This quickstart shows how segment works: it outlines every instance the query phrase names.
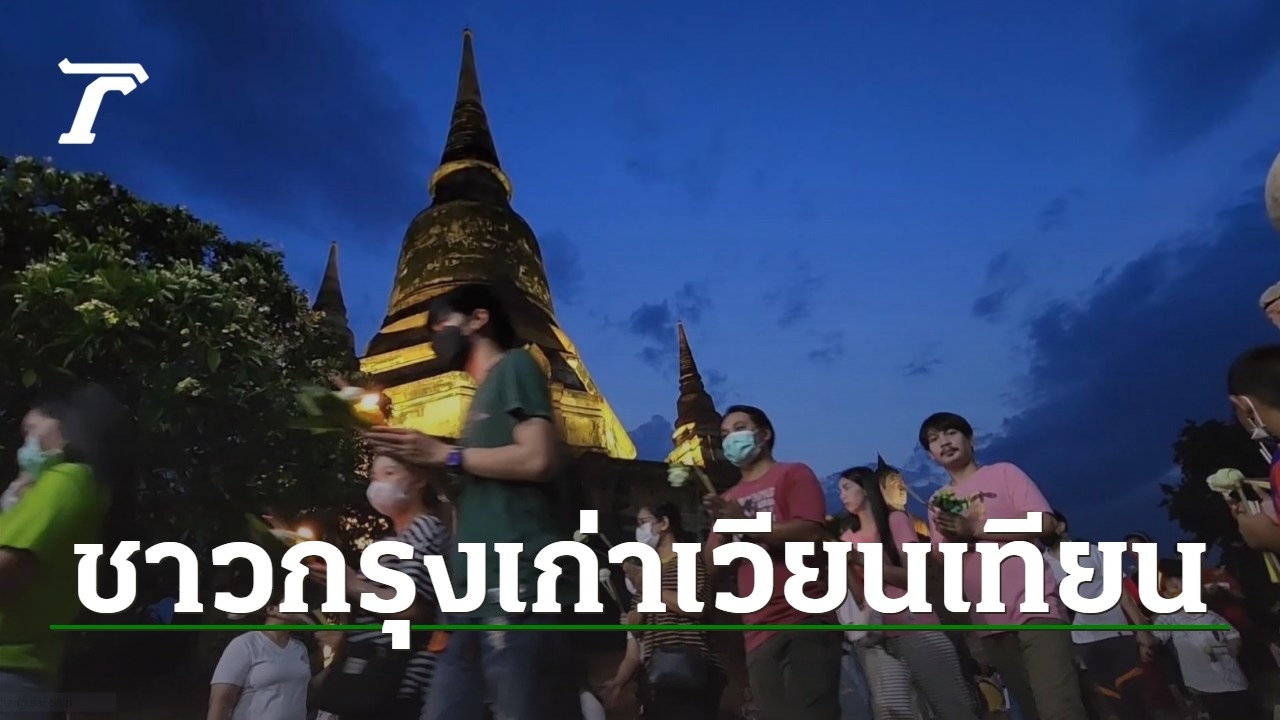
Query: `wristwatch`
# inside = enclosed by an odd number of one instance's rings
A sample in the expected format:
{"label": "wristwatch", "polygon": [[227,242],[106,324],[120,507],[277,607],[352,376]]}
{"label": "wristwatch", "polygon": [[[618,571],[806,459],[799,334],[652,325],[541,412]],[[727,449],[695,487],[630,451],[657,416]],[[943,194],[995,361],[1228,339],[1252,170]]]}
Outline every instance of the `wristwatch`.
{"label": "wristwatch", "polygon": [[454,447],[449,453],[445,462],[445,466],[451,469],[461,469],[463,461],[463,448],[459,447]]}

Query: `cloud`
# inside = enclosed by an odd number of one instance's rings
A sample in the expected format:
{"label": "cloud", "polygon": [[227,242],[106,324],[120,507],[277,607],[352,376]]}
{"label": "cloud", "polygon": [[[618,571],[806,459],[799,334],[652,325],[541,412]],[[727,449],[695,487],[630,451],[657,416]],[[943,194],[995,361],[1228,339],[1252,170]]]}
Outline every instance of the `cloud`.
{"label": "cloud", "polygon": [[638,181],[648,184],[673,186],[681,189],[696,209],[707,209],[714,200],[727,165],[729,148],[728,127],[716,119],[704,125],[689,122],[689,118],[683,115],[675,122],[661,114],[658,107],[681,107],[681,105],[659,102],[634,74],[624,74],[617,84],[619,95],[615,114],[620,131],[627,143],[623,163],[624,170]]}
{"label": "cloud", "polygon": [[[1136,521],[1150,524],[1162,516],[1156,484],[1173,467],[1171,446],[1184,420],[1221,416],[1225,411],[1224,372],[1233,357],[1251,345],[1276,340],[1275,330],[1266,323],[1255,302],[1259,291],[1277,280],[1274,260],[1280,241],[1268,224],[1260,202],[1261,190],[1253,189],[1239,205],[1224,210],[1201,232],[1161,245],[1120,268],[1099,278],[1086,297],[1076,302],[1058,301],[1045,305],[1028,321],[1029,375],[1018,389],[1024,410],[1004,420],[993,437],[978,450],[986,461],[1008,460],[1017,463],[1038,480],[1050,501],[1089,526],[1086,536],[1111,537]],[[1119,502],[1133,492],[1148,498],[1147,515],[1135,516],[1134,502]]]}
{"label": "cloud", "polygon": [[712,398],[717,408],[722,411],[736,395],[728,385],[728,378],[726,374],[717,370],[700,368],[705,389]]}
{"label": "cloud", "polygon": [[[214,3],[173,3],[160,0],[135,0],[106,7],[74,5],[74,10],[33,9],[21,14],[10,35],[24,37],[0,50],[0,61],[9,71],[0,88],[12,104],[31,111],[0,116],[1,149],[53,156],[60,164],[105,170],[136,186],[138,174],[260,217],[290,218],[297,229],[329,238],[349,236],[365,243],[395,243],[416,211],[428,203],[421,179],[431,168],[422,140],[428,128],[380,67],[375,49],[355,37],[332,0],[299,5],[232,0]],[[100,62],[119,57],[144,64],[150,79],[127,97],[108,96],[95,127],[98,137],[93,146],[56,146],[58,134],[68,127],[84,82],[60,74],[55,64],[69,52],[76,62]],[[449,98],[442,98],[433,139],[442,143]]]}
{"label": "cloud", "polygon": [[1133,84],[1137,94],[1140,130],[1148,150],[1174,153],[1211,132],[1248,102],[1257,85],[1280,56],[1280,4],[1272,0],[1249,0],[1213,5],[1188,0],[1140,3],[1131,15],[1125,31]]}
{"label": "cloud", "polygon": [[700,282],[690,281],[680,286],[670,299],[643,303],[634,309],[624,324],[626,329],[645,343],[639,352],[640,358],[653,367],[661,370],[675,367],[678,361],[678,339],[676,325],[679,320],[694,324],[700,323],[712,306],[710,298],[704,286]]}
{"label": "cloud", "polygon": [[672,438],[673,422],[659,415],[653,415],[650,420],[629,431],[629,435],[637,449],[637,458],[643,460],[664,461],[674,447]]}
{"label": "cloud", "polygon": [[584,287],[585,276],[578,247],[569,236],[560,230],[544,234],[539,240],[544,264],[555,300],[571,306],[581,297]]}
{"label": "cloud", "polygon": [[1068,213],[1073,203],[1083,192],[1077,188],[1070,188],[1051,198],[1037,214],[1036,226],[1041,233],[1047,233],[1065,224]]}
{"label": "cloud", "polygon": [[943,364],[943,360],[936,355],[936,346],[930,346],[919,351],[915,357],[901,367],[902,374],[906,377],[923,377],[929,375]]}
{"label": "cloud", "polygon": [[930,374],[942,365],[942,360],[937,358],[927,358],[912,361],[904,365],[902,369],[903,374],[908,377],[922,377]]}
{"label": "cloud", "polygon": [[986,268],[983,294],[976,298],[972,307],[972,314],[977,318],[991,322],[995,322],[1003,318],[1009,303],[1028,283],[1029,276],[1024,265],[1008,251],[1004,251],[991,258]]}
{"label": "cloud", "polygon": [[844,335],[840,332],[831,332],[825,334],[821,337],[819,346],[809,351],[807,356],[810,361],[819,364],[830,364],[845,355]]}
{"label": "cloud", "polygon": [[764,302],[775,309],[778,327],[789,328],[810,317],[812,313],[812,303],[825,281],[825,276],[816,270],[808,260],[792,257],[790,270],[783,273],[777,285],[764,294]]}

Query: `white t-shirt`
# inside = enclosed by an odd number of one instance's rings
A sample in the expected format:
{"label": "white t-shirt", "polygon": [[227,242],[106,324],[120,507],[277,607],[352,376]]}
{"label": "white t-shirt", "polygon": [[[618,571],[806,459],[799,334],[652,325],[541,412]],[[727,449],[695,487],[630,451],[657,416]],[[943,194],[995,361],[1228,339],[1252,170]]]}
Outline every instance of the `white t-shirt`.
{"label": "white t-shirt", "polygon": [[1176,652],[1184,683],[1188,688],[1204,693],[1221,693],[1248,690],[1248,683],[1239,664],[1228,652],[1226,646],[1228,641],[1240,638],[1239,633],[1233,628],[1226,632],[1210,631],[1178,631],[1176,625],[1228,625],[1226,620],[1213,612],[1189,613],[1179,612],[1155,616],[1154,624],[1170,627],[1155,631],[1153,635],[1163,642],[1171,642]]}
{"label": "white t-shirt", "polygon": [[[1089,554],[1078,558],[1081,569],[1094,571],[1090,580],[1081,584],[1078,590],[1080,597],[1087,599],[1096,599],[1103,595],[1104,583],[1101,552],[1096,545],[1090,544]],[[1072,623],[1078,626],[1131,624],[1118,602],[1117,605],[1103,612],[1090,614],[1076,613]],[[1132,634],[1126,631],[1081,629],[1071,631],[1074,644],[1088,644],[1109,638]],[[1057,555],[1050,550],[1045,550],[1044,556],[1059,585],[1068,576]]]}
{"label": "white t-shirt", "polygon": [[306,648],[300,641],[290,638],[286,646],[280,647],[262,632],[252,631],[234,638],[225,649],[212,675],[211,685],[228,684],[241,688],[241,693],[232,715],[232,720],[306,720],[308,687],[312,676],[310,662]]}

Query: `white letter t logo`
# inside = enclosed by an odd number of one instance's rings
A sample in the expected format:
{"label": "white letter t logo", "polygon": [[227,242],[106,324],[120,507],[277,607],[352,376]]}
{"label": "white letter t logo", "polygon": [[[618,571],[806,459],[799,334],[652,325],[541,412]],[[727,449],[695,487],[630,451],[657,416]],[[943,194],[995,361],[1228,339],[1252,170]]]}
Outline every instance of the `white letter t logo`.
{"label": "white letter t logo", "polygon": [[132,92],[138,85],[147,81],[148,77],[141,65],[136,63],[120,64],[72,63],[65,58],[58,66],[64,74],[98,75],[85,89],[70,131],[59,136],[59,144],[93,144],[95,137],[92,128],[98,114],[104,94],[115,90],[125,95]]}

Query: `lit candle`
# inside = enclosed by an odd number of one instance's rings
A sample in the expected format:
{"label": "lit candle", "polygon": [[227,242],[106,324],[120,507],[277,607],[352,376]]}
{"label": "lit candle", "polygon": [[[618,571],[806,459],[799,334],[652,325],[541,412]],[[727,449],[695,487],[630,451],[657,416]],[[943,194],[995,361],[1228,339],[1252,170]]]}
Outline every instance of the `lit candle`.
{"label": "lit candle", "polygon": [[356,414],[366,422],[373,425],[381,425],[386,423],[386,417],[382,408],[383,397],[377,393],[366,393],[359,398],[354,407]]}
{"label": "lit candle", "polygon": [[299,526],[296,531],[297,536],[305,540],[315,540],[315,533],[313,529],[307,526]]}

